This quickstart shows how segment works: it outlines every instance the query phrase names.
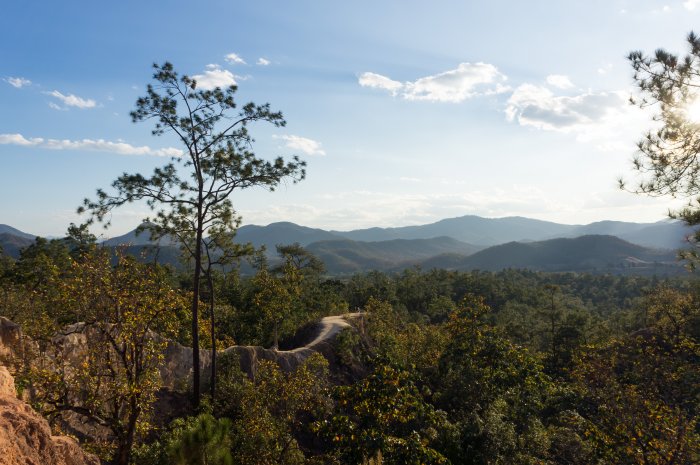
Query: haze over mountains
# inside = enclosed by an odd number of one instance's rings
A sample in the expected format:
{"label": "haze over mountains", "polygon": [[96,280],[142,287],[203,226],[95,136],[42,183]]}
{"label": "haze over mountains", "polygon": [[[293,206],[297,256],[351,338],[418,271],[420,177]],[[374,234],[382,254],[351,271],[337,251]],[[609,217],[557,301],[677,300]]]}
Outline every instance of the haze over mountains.
{"label": "haze over mountains", "polygon": [[[246,225],[238,230],[236,241],[243,243],[251,242],[256,247],[265,246],[270,256],[274,255],[276,244],[299,243],[323,260],[330,274],[350,273],[371,270],[396,270],[417,264],[426,269],[432,268],[497,270],[508,267],[555,271],[657,272],[666,274],[680,268],[675,259],[675,249],[683,248],[692,230],[680,222],[667,220],[654,223],[640,223],[604,221],[583,225],[568,225],[520,217],[488,218],[468,215],[424,225],[390,228],[373,228],[348,231],[330,231],[302,226],[289,222],[278,222],[266,226]],[[0,244],[8,255],[17,257],[20,249],[32,241],[34,236],[5,225],[0,225]],[[124,235],[103,241],[105,246],[130,245],[129,252],[136,254],[153,244],[147,231],[138,235],[133,231]],[[177,254],[171,241],[166,238],[159,241],[162,249],[158,259],[167,262],[176,262]]]}

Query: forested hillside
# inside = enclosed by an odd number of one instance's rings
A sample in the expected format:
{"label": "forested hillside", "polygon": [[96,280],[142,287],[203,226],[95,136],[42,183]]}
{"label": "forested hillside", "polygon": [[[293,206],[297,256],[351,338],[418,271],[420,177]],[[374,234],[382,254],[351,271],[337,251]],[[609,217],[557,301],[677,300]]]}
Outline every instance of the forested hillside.
{"label": "forested hillside", "polygon": [[[271,27],[246,29],[246,38],[268,43],[294,41],[302,31],[324,65],[294,64],[281,51],[275,61],[261,56],[254,62],[229,51],[223,60],[240,70],[269,69],[262,79],[209,63],[202,74],[180,74],[169,61],[153,64],[151,83],[124,87],[141,94],[129,114],[132,122],[148,124],[151,134],[178,147],[134,146],[120,139],[60,139],[0,133],[0,144],[24,149],[106,151],[116,156],[148,156],[107,183],[102,175],[95,182],[106,183],[79,205],[64,237],[48,239],[0,225],[0,464],[67,465],[98,461],[106,465],[687,465],[700,463],[700,36],[688,34],[689,54],[629,54],[639,95],[631,103],[655,112],[652,129],[640,138],[633,166],[639,176],[620,188],[657,196],[690,198],[669,220],[655,223],[600,221],[580,226],[509,215],[490,219],[471,214],[421,225],[329,231],[279,220],[266,226],[245,225],[235,202],[249,189],[273,192],[307,179],[307,162],[294,154],[268,156],[281,148],[327,159],[335,176],[321,180],[323,207],[304,208],[291,195],[284,206],[256,205],[258,218],[277,218],[284,209],[312,217],[321,211],[335,225],[368,225],[384,209],[401,209],[405,224],[433,217],[425,205],[440,201],[438,212],[477,211],[468,205],[483,201],[483,211],[550,211],[556,207],[578,217],[579,208],[591,212],[610,201],[604,192],[567,204],[566,199],[544,199],[541,189],[517,184],[535,174],[552,189],[563,173],[537,137],[529,160],[523,134],[546,131],[580,144],[599,132],[616,132],[628,114],[617,107],[624,91],[594,92],[555,73],[544,84],[514,83],[492,63],[458,63],[458,68],[408,81],[367,71],[355,77],[364,91],[383,92],[392,104],[372,104],[337,93],[328,103],[311,99],[310,81],[285,82],[285,99],[302,95],[321,131],[349,113],[364,110],[363,125],[328,144],[281,131],[288,123],[270,104],[240,101],[238,84],[250,80],[250,89],[274,75],[278,66],[291,66],[285,77],[312,75],[321,67],[325,82],[345,83],[350,74],[331,58],[360,56],[403,73],[430,65],[421,33],[435,7],[428,5],[409,33],[419,41],[424,64],[409,62],[410,47],[385,58],[367,52],[378,36],[402,32],[393,27],[371,28],[374,15],[406,13],[382,4],[357,14],[365,28],[346,42],[363,42],[368,49],[348,55],[331,43],[336,32],[325,23],[317,29],[289,29],[284,8],[304,8],[303,3],[257,11],[257,17],[273,16]],[[210,60],[194,41],[211,29],[237,30],[222,1],[214,12],[188,4],[186,21],[173,22],[161,7],[144,3],[136,15],[127,7],[130,33],[119,45],[149,45],[130,22],[148,19],[148,31],[165,24],[171,50],[184,44]],[[105,90],[105,104],[6,75],[2,82],[51,100],[52,128],[74,109],[119,113],[121,103]],[[471,150],[482,131],[489,144],[472,164],[442,164],[438,148],[445,125],[459,127],[460,154]],[[481,109],[498,108],[498,119],[522,131],[497,150],[486,117],[456,118],[466,100],[482,98]],[[123,235],[102,240],[94,235],[120,215],[138,216],[142,226]],[[327,205],[350,199],[376,209],[362,218],[341,207],[331,212]],[[350,190],[337,193],[335,185],[353,163],[362,167]],[[591,156],[569,170],[588,177],[594,156],[577,147],[565,156]],[[377,186],[428,186],[420,194],[384,195]],[[401,140],[394,154],[385,155],[385,130],[400,126]],[[425,147],[414,149],[404,123],[416,117]],[[473,186],[488,172],[487,188],[501,176],[510,179],[488,195]],[[257,156],[253,128],[267,136],[266,157]],[[470,30],[471,10],[453,18],[458,31]],[[376,131],[381,142],[366,150],[359,134]],[[527,44],[527,73],[543,51]],[[398,167],[416,171],[426,179],[396,175]],[[62,26],[58,40],[72,31],[72,21],[57,21]],[[506,166],[498,150],[517,151]],[[511,34],[510,28],[489,26],[487,33]],[[332,149],[349,159],[333,166]],[[520,16],[492,12],[501,22]],[[421,106],[421,114],[409,114],[408,104]],[[400,107],[393,119],[381,112]],[[341,5],[349,17],[357,5]],[[598,68],[600,80],[613,65]],[[95,161],[81,158],[81,170]]]}
{"label": "forested hillside", "polygon": [[[696,403],[687,401],[700,393],[696,377],[700,321],[697,288],[692,279],[557,273],[511,270],[498,272],[407,269],[400,273],[360,273],[341,280],[326,279],[320,262],[301,247],[281,249],[283,266],[268,268],[262,261],[252,276],[243,279],[236,271],[215,274],[215,341],[219,350],[231,345],[293,348],[305,342],[304,329],[325,315],[361,311],[360,319],[347,320],[354,326],[337,336],[325,357],[312,357],[294,372],[285,372],[272,362],[258,361],[255,378],[246,377],[235,358],[222,357],[217,368],[218,383],[198,412],[177,396],[177,407],[164,400],[178,395],[154,379],[163,342],[144,343],[148,330],[191,345],[185,296],[191,287],[185,274],[121,256],[115,268],[105,249],[76,240],[35,243],[16,261],[4,259],[0,273],[3,315],[21,325],[25,334],[47,349],[6,361],[13,365],[19,385],[32,385],[34,404],[56,425],[86,424],[103,434],[79,433],[83,446],[107,459],[128,446],[135,464],[166,464],[205,450],[238,464],[358,463],[371,456],[392,463],[550,463],[626,463],[659,458],[659,446],[691,463],[698,452]],[[75,320],[86,326],[72,327],[93,342],[83,364],[68,371],[57,370],[52,338]],[[130,379],[131,361],[116,364],[101,355],[110,352],[111,336],[120,347],[142,354],[141,378]],[[203,349],[209,350],[210,314],[202,315]],[[133,442],[117,434],[129,424],[130,414],[136,419]],[[119,415],[104,401],[115,394],[124,403]],[[176,411],[190,415],[164,424],[161,417]],[[628,448],[630,440],[655,448]],[[126,407],[131,401],[142,407],[138,414]],[[115,326],[104,333],[105,318]],[[203,304],[208,305],[212,296],[204,293]],[[103,381],[118,390],[99,387]],[[112,313],[118,300],[121,314]],[[118,369],[103,374],[107,365]]]}

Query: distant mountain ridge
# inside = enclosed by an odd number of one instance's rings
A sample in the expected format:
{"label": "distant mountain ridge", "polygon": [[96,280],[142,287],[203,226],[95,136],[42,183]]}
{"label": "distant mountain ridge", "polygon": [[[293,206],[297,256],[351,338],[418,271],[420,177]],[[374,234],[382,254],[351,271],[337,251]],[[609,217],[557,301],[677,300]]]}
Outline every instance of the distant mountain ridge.
{"label": "distant mountain ridge", "polygon": [[10,226],[5,224],[0,224],[0,234],[7,234],[26,239],[34,240],[37,236],[30,234],[26,233]]}
{"label": "distant mountain ridge", "polygon": [[376,228],[362,229],[344,232],[332,231],[333,233],[353,240],[366,241],[379,241],[395,239],[429,239],[434,237],[447,236],[463,242],[485,246],[494,245],[515,240],[536,240],[552,236],[559,236],[569,233],[575,226],[565,225],[551,222],[520,217],[486,218],[470,215],[460,217],[444,219],[437,222],[423,225],[388,228]]}
{"label": "distant mountain ridge", "polygon": [[305,246],[315,242],[323,241],[342,240],[343,236],[337,235],[331,232],[321,229],[302,226],[289,222],[276,222],[265,226],[249,225],[245,225],[239,228],[236,234],[235,241],[241,243],[251,243],[256,247],[265,246],[269,252],[274,253],[276,245],[283,244],[299,243],[300,245]]}
{"label": "distant mountain ridge", "polygon": [[19,258],[21,250],[30,245],[34,242],[34,240],[18,236],[8,233],[0,233],[0,245],[3,253],[15,259]]}
{"label": "distant mountain ridge", "polygon": [[[608,267],[644,267],[648,264],[673,262],[675,254],[669,250],[681,248],[692,229],[677,221],[661,221],[654,223],[635,223],[615,221],[604,221],[583,225],[567,225],[520,217],[488,218],[470,215],[446,219],[431,224],[393,228],[373,228],[342,232],[302,226],[289,222],[276,222],[266,226],[246,225],[237,230],[236,241],[266,247],[268,256],[275,256],[275,245],[298,243],[317,255],[326,265],[331,275],[373,270],[395,270],[418,264],[425,268],[437,267],[455,269],[499,269],[503,267],[525,267],[534,269],[565,270],[602,269]],[[173,240],[166,237],[160,241],[161,249],[157,253],[147,247],[154,244],[147,230],[137,235],[134,231],[106,240],[102,244],[110,247],[128,245],[127,251],[146,260],[178,264],[178,251]],[[0,242],[6,254],[17,257],[20,249],[33,241],[35,237],[6,225],[0,225]],[[570,240],[583,237],[588,237],[575,242]]]}
{"label": "distant mountain ridge", "polygon": [[374,270],[390,270],[405,265],[410,265],[437,255],[447,254],[470,255],[483,248],[464,243],[448,237],[439,237],[428,239],[398,239],[374,242],[354,241],[345,239],[315,242],[305,247],[325,263],[327,270],[333,273],[347,273]]}
{"label": "distant mountain ridge", "polygon": [[390,228],[373,228],[348,231],[332,231],[334,234],[358,241],[379,241],[395,239],[425,239],[442,236],[447,236],[463,242],[483,246],[491,246],[516,241],[539,241],[563,237],[577,237],[585,235],[613,235],[634,243],[647,247],[676,249],[684,246],[685,238],[693,231],[681,222],[665,220],[654,223],[638,223],[615,221],[601,221],[583,225],[568,225],[521,217],[487,218],[471,215],[446,219],[425,225]]}
{"label": "distant mountain ridge", "polygon": [[574,238],[560,238],[528,243],[512,242],[491,247],[465,257],[458,257],[451,255],[434,257],[421,263],[424,268],[443,268],[463,271],[474,270],[495,271],[507,268],[524,268],[539,271],[579,271],[618,272],[631,270],[665,274],[681,272],[682,268],[677,261],[675,251],[652,249],[630,243],[614,236],[606,235],[587,235]]}

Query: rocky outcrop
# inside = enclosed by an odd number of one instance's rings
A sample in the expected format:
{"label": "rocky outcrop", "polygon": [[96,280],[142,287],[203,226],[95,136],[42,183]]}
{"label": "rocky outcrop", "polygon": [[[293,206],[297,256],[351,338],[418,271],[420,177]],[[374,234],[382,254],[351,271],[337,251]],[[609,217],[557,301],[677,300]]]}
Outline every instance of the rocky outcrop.
{"label": "rocky outcrop", "polygon": [[[220,352],[218,356],[235,354],[239,361],[241,369],[250,376],[254,376],[259,362],[263,360],[275,362],[283,371],[292,372],[314,353],[320,353],[330,360],[333,356],[332,343],[337,334],[343,330],[352,327],[348,320],[361,318],[361,313],[351,313],[346,315],[326,317],[316,324],[311,336],[310,341],[300,347],[290,350],[280,350],[268,349],[258,346],[232,346]],[[188,384],[191,380],[192,364],[192,348],[183,346],[175,342],[169,342],[166,349],[163,363],[160,368],[161,378],[164,386],[170,389],[179,390],[186,389]],[[208,382],[211,364],[211,352],[207,350],[200,350],[200,364],[203,383]]]}
{"label": "rocky outcrop", "polygon": [[21,333],[20,326],[4,317],[0,316],[0,360],[8,361],[18,356],[17,352],[20,348],[21,344]]}
{"label": "rocky outcrop", "polygon": [[47,422],[27,404],[17,399],[13,379],[9,372],[4,366],[0,366],[0,465],[99,465],[99,461],[96,457],[81,450],[77,442],[70,438],[62,436],[52,436],[50,427]]}
{"label": "rocky outcrop", "polygon": [[[237,356],[241,369],[250,376],[254,376],[259,362],[263,360],[275,362],[283,370],[289,372],[294,370],[314,353],[319,352],[331,361],[334,357],[332,342],[339,332],[352,326],[348,321],[361,318],[360,312],[322,318],[306,335],[309,341],[299,347],[289,350],[281,350],[267,349],[260,346],[233,346],[219,352],[219,356],[232,354]],[[184,346],[174,341],[167,341],[165,352],[159,370],[163,387],[170,390],[179,391],[189,391],[192,378],[192,348]],[[51,343],[53,357],[61,360],[63,366],[76,366],[83,361],[90,341],[90,330],[81,322],[66,327],[63,331],[52,338]],[[23,337],[20,327],[4,317],[0,317],[0,363],[16,360],[32,342],[27,337]],[[206,384],[210,373],[211,361],[211,352],[203,348],[200,352],[200,371],[202,375],[202,382]],[[155,332],[153,338],[161,338]]]}
{"label": "rocky outcrop", "polygon": [[[5,366],[13,366],[18,362],[25,359],[25,351],[36,351],[35,343],[22,334],[20,327],[6,318],[0,317],[0,465],[28,464],[45,465],[99,464],[96,458],[83,452],[76,441],[67,437],[52,437],[48,423],[25,403],[16,398],[13,380]],[[320,322],[309,327],[296,341],[300,346],[290,350],[276,350],[255,346],[233,346],[219,352],[219,356],[232,355],[238,359],[241,369],[251,377],[255,376],[259,362],[263,360],[275,362],[283,371],[292,372],[314,353],[322,353],[333,366],[335,357],[333,341],[339,332],[350,327],[349,320],[361,318],[359,313],[323,318]],[[192,370],[192,348],[167,340],[165,353],[159,369],[162,387],[159,391],[154,405],[155,423],[160,426],[166,425],[171,419],[186,414],[191,407],[188,394],[191,388]],[[76,323],[67,327],[45,344],[44,355],[56,360],[66,370],[83,362],[92,337],[91,328],[81,323]],[[52,421],[63,431],[83,441],[110,441],[111,431],[72,411],[66,411],[55,416]],[[209,380],[211,361],[211,352],[203,349],[200,354],[203,390]],[[161,338],[156,333],[153,338]]]}

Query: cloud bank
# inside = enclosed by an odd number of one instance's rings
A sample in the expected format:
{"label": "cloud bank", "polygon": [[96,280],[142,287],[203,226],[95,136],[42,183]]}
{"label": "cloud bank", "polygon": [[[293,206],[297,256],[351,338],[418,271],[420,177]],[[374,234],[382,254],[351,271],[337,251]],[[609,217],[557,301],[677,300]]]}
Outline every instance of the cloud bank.
{"label": "cloud bank", "polygon": [[541,130],[575,134],[578,141],[585,142],[594,142],[599,150],[629,150],[630,141],[634,141],[645,127],[649,125],[649,115],[628,103],[629,93],[621,91],[595,92],[591,90],[572,95],[556,95],[548,88],[531,84],[523,84],[516,88],[508,100],[505,111],[507,120],[521,125],[535,128]]}
{"label": "cloud bank", "polygon": [[507,78],[493,65],[486,63],[479,62],[477,63],[462,63],[455,69],[420,78],[414,81],[400,82],[383,75],[371,72],[362,73],[358,79],[358,83],[363,87],[380,89],[407,100],[420,100],[424,101],[458,103],[478,95],[485,95],[505,92],[509,89],[505,84]]}
{"label": "cloud bank", "polygon": [[147,146],[136,146],[120,141],[115,142],[102,139],[83,139],[79,140],[57,139],[33,138],[27,138],[20,134],[17,133],[13,134],[0,134],[0,145],[11,145],[27,147],[34,147],[53,150],[71,150],[108,152],[123,155],[144,155],[170,157],[178,157],[184,155],[180,149],[170,147],[159,149],[153,149]]}

